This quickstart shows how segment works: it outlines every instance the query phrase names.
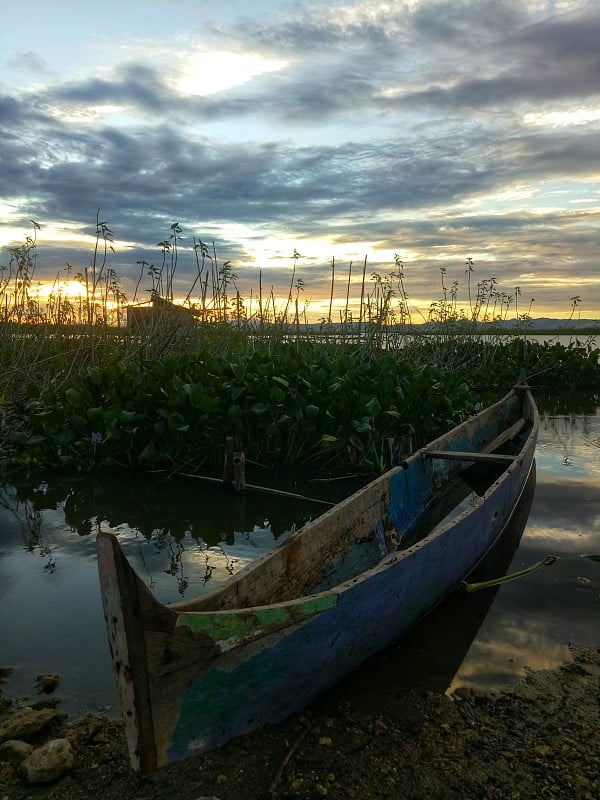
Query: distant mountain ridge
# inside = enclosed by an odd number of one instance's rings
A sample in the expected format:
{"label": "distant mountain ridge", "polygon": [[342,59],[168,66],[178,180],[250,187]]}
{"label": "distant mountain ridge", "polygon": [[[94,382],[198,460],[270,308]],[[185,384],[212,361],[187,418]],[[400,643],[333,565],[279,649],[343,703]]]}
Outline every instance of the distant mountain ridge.
{"label": "distant mountain ridge", "polygon": [[[600,334],[600,320],[586,319],[559,319],[540,317],[523,321],[516,318],[475,323],[478,330],[495,329],[516,330],[523,331],[549,330],[556,331],[563,330],[567,333],[587,329],[592,329]],[[433,330],[456,324],[457,328],[463,325],[469,325],[469,320],[460,320],[444,322],[427,321],[422,323],[411,323],[409,327],[424,330]]]}
{"label": "distant mountain ridge", "polygon": [[[465,319],[461,319],[438,322],[433,321],[402,323],[388,323],[381,326],[383,330],[410,333],[411,331],[427,333],[448,332],[454,329],[457,333],[461,331],[473,331],[494,333],[501,329],[510,332],[552,332],[570,334],[581,332],[600,337],[600,319],[559,319],[540,317],[527,320],[510,319],[486,322],[471,323]],[[303,330],[322,331],[325,324],[327,329],[334,332],[358,333],[370,324],[366,322],[351,321],[346,323],[333,322],[329,323],[312,323],[302,324]],[[289,328],[294,328],[293,323]]]}
{"label": "distant mountain ridge", "polygon": [[600,320],[584,319],[558,319],[541,317],[539,318],[532,318],[525,323],[515,318],[496,323],[492,323],[504,328],[526,328],[532,330],[540,329],[545,330],[552,329],[550,330],[564,329],[568,331],[578,330],[584,328],[597,328],[600,334]]}

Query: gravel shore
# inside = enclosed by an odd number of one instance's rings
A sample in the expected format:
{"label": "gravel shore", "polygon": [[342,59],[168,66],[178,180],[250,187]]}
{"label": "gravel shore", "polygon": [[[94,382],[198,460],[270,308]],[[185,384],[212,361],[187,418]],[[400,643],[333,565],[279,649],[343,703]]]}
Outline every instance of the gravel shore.
{"label": "gravel shore", "polygon": [[[330,798],[334,800],[454,800],[529,800],[542,797],[569,800],[599,800],[600,791],[600,649],[572,648],[571,661],[551,671],[531,672],[510,691],[491,693],[462,689],[449,696],[432,692],[418,694],[391,686],[381,687],[386,693],[385,713],[370,713],[364,696],[359,703],[355,688],[341,687],[278,726],[266,727],[212,752],[174,765],[146,778],[130,771],[122,727],[118,721],[95,715],[73,722],[59,713],[49,726],[28,736],[34,748],[51,739],[66,739],[72,746],[76,764],[57,780],[47,784],[28,784],[18,764],[0,761],[0,800],[82,800],[89,797],[107,800],[245,800]],[[0,726],[20,709],[0,698]],[[51,694],[32,706],[51,707],[57,703]]]}

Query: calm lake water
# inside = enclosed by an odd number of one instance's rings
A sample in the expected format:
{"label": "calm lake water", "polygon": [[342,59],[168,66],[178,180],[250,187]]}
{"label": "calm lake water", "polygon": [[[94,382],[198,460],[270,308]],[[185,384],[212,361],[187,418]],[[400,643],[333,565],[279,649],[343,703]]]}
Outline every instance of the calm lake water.
{"label": "calm lake water", "polygon": [[[327,507],[317,500],[337,501],[359,485],[356,481],[317,483],[282,475],[280,487],[315,499],[303,501],[256,492],[237,497],[216,485],[190,478],[138,477],[86,477],[77,482],[42,480],[0,489],[0,666],[16,667],[4,690],[11,697],[31,696],[37,674],[58,671],[63,710],[75,715],[98,710],[117,714],[118,707],[100,603],[95,552],[95,534],[100,529],[117,533],[133,566],[163,603],[191,597],[214,586]],[[444,691],[465,685],[482,688],[506,688],[527,670],[556,666],[568,657],[568,642],[590,647],[600,645],[600,565],[578,558],[581,553],[600,553],[600,409],[592,416],[543,416],[537,452],[537,483],[515,523],[486,567],[494,575],[521,569],[550,554],[562,556],[555,564],[525,578],[474,594],[455,594],[387,653],[372,660],[350,680],[379,685],[389,677],[397,685]],[[249,483],[265,483],[250,465],[247,476]]]}

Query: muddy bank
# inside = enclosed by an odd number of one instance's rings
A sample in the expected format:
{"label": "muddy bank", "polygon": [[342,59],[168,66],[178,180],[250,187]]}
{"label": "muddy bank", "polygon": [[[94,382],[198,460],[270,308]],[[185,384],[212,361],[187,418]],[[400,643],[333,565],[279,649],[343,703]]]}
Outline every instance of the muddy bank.
{"label": "muddy bank", "polygon": [[[130,771],[121,723],[94,714],[76,722],[60,715],[60,703],[52,697],[38,695],[32,706],[59,710],[41,731],[27,734],[34,749],[49,740],[68,740],[76,761],[59,779],[47,784],[28,784],[21,766],[4,760],[0,764],[0,800],[71,800],[100,797],[104,800],[198,800],[202,798],[261,800],[272,797],[299,800],[328,797],[333,800],[426,799],[529,800],[533,797],[596,800],[600,795],[600,649],[572,648],[572,660],[556,670],[531,673],[512,690],[495,694],[461,689],[451,697],[431,692],[416,694],[392,686],[380,687],[387,697],[386,713],[370,713],[355,691],[342,687],[279,726],[265,728],[213,752],[170,767],[143,779]],[[3,701],[0,725],[13,717],[19,709]]]}

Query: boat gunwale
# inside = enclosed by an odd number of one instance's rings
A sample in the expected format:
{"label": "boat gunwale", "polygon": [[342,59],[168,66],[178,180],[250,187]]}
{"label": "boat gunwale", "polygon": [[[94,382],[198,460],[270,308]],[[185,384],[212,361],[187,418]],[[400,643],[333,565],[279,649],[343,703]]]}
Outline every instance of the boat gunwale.
{"label": "boat gunwale", "polygon": [[[394,475],[405,471],[409,462],[424,458],[437,442],[447,441],[450,433],[455,432],[478,416],[492,415],[495,408],[503,406],[508,399],[520,389],[529,395],[528,399],[530,415],[525,415],[526,422],[531,424],[514,459],[490,485],[482,495],[474,497],[466,508],[455,516],[434,526],[423,538],[403,550],[394,550],[383,556],[377,564],[336,585],[318,592],[299,595],[295,598],[263,604],[202,611],[186,609],[186,605],[194,603],[198,598],[160,605],[179,616],[183,615],[193,617],[215,617],[231,615],[244,615],[269,610],[286,610],[304,603],[329,596],[340,596],[357,585],[388,569],[426,547],[442,536],[450,529],[463,522],[487,503],[514,471],[522,469],[523,461],[528,450],[534,449],[539,425],[539,414],[528,386],[516,386],[497,402],[459,424],[432,442],[420,448],[399,465],[390,469],[307,524],[237,573],[234,579],[258,568],[272,557],[279,547],[283,546],[293,538],[309,534],[311,528],[326,516],[335,514],[340,505],[350,502],[368,486],[389,481]],[[525,486],[533,463],[533,455],[523,482]],[[223,587],[219,587],[209,594],[216,595]],[[505,526],[498,531],[498,538]]]}

